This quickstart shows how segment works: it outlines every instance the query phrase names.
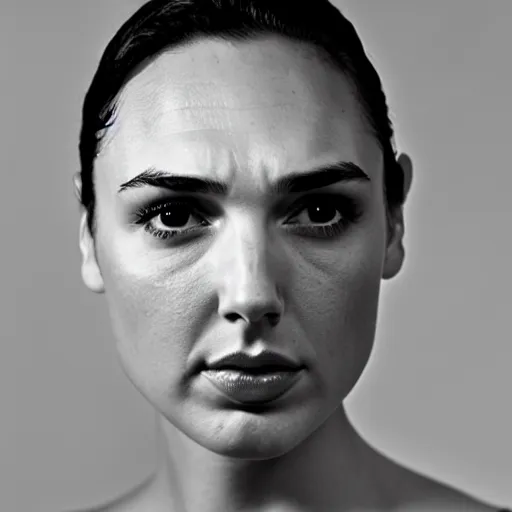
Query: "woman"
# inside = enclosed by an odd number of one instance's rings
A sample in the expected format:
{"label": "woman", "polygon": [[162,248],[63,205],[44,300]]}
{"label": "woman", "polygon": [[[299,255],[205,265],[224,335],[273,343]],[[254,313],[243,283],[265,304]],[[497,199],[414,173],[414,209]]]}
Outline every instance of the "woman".
{"label": "woman", "polygon": [[83,209],[80,230],[83,281],[90,290],[106,295],[121,361],[128,378],[155,408],[159,421],[159,462],[156,476],[133,492],[100,509],[112,511],[222,512],[390,511],[497,511],[492,507],[402,467],[375,451],[358,435],[345,414],[343,402],[360,377],[370,355],[374,339],[380,282],[398,275],[404,259],[404,202],[411,184],[412,165],[408,155],[396,156],[386,102],[378,75],[366,57],[354,27],[327,1],[244,0],[151,0],[127,21],[108,45],[85,100],[80,144],[81,170],[74,183]]}

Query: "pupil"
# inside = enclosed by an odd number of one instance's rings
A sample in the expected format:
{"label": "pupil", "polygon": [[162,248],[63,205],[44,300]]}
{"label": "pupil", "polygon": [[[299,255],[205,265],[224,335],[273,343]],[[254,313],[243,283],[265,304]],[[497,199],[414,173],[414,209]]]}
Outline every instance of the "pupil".
{"label": "pupil", "polygon": [[184,209],[178,207],[174,207],[168,209],[161,214],[162,223],[168,227],[181,227],[186,224],[191,214]]}
{"label": "pupil", "polygon": [[325,223],[332,220],[336,213],[336,208],[331,205],[327,206],[321,206],[309,207],[308,210],[309,215],[312,221],[316,223]]}

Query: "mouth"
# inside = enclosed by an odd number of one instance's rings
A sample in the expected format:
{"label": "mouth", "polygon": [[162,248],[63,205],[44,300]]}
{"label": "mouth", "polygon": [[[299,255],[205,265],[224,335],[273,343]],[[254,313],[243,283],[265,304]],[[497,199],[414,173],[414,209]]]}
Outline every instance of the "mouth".
{"label": "mouth", "polygon": [[265,351],[256,356],[252,356],[242,352],[234,353],[206,365],[200,374],[206,378],[216,391],[233,402],[239,404],[261,404],[271,402],[282,396],[296,384],[303,374],[304,366],[297,363],[291,359],[274,352]]}

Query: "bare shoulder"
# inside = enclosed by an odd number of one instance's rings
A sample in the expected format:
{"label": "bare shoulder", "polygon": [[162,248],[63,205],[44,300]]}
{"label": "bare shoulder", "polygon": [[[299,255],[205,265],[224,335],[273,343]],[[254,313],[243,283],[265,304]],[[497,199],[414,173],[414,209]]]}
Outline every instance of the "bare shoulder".
{"label": "bare shoulder", "polygon": [[400,490],[400,498],[394,512],[431,512],[435,511],[442,512],[498,512],[502,509],[497,505],[486,503],[467,493],[451,486],[402,467],[398,466],[392,482]]}
{"label": "bare shoulder", "polygon": [[498,512],[504,509],[496,505],[491,505],[476,498],[468,495],[462,492],[451,489],[443,489],[429,496],[424,496],[417,500],[414,500],[409,503],[405,503],[398,507],[394,512],[431,512],[435,511],[440,512]]}

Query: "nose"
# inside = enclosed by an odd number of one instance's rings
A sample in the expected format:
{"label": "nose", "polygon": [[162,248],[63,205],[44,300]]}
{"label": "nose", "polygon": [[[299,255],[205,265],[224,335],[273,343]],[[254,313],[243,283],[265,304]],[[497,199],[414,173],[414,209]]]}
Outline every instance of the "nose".
{"label": "nose", "polygon": [[249,324],[261,323],[266,321],[272,326],[278,325],[283,312],[283,302],[278,281],[284,277],[284,267],[278,263],[276,251],[272,249],[268,236],[263,229],[259,229],[245,228],[242,233],[233,235],[228,242],[225,242],[220,270],[219,303],[218,314],[230,322],[243,321]]}

